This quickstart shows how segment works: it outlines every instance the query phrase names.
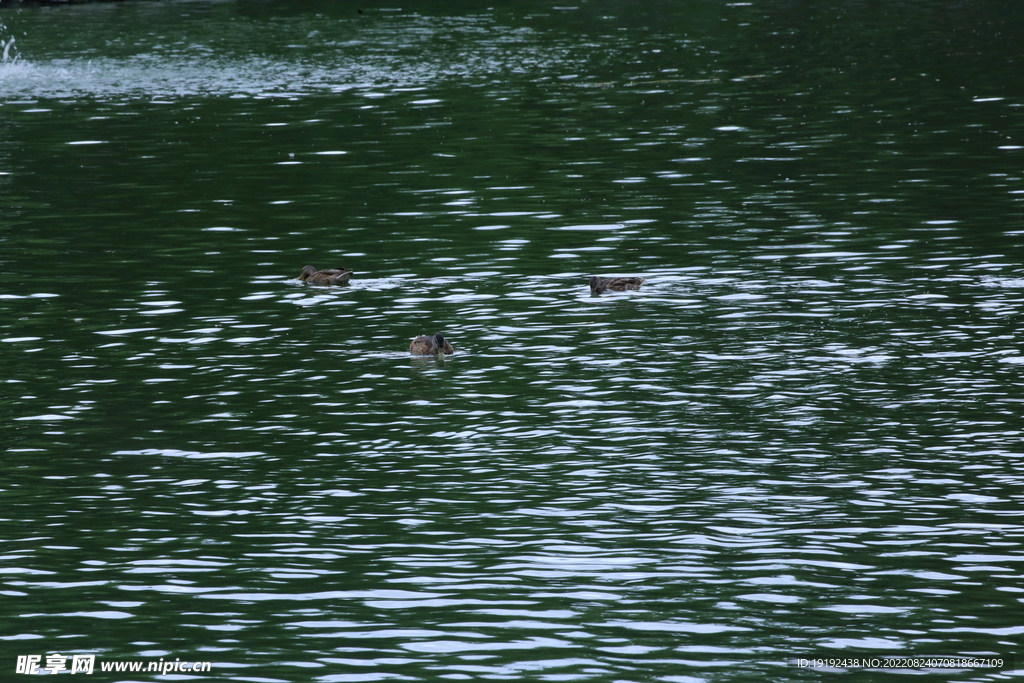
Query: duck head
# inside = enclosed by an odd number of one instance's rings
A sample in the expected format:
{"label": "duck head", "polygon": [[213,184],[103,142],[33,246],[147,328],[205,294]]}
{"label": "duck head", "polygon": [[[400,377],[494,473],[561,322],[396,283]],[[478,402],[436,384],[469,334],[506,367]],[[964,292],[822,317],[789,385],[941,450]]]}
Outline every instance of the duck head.
{"label": "duck head", "polygon": [[445,354],[445,339],[441,333],[436,333],[432,338],[431,346],[434,351],[439,357],[443,358]]}

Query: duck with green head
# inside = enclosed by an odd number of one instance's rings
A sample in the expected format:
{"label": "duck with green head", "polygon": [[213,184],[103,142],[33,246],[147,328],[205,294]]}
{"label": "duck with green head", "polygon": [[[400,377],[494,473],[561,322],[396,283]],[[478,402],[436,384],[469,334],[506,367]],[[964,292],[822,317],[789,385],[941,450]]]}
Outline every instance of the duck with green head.
{"label": "duck with green head", "polygon": [[417,337],[410,343],[410,353],[414,355],[435,355],[442,359],[446,355],[450,355],[454,353],[453,347],[444,337],[441,333],[437,333],[432,336],[422,335]]}
{"label": "duck with green head", "polygon": [[347,284],[354,272],[354,271],[344,268],[340,269],[332,269],[318,270],[313,266],[307,264],[302,270],[298,278],[304,282],[317,285],[326,285]]}

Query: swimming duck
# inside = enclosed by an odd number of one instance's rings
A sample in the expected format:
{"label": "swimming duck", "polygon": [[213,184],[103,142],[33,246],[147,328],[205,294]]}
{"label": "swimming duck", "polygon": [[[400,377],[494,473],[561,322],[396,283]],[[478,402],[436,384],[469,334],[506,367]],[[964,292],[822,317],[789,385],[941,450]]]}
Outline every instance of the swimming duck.
{"label": "swimming duck", "polygon": [[311,284],[326,285],[343,284],[347,283],[355,271],[344,269],[332,269],[318,270],[310,265],[306,265],[302,270],[298,279]]}
{"label": "swimming duck", "polygon": [[437,333],[432,336],[422,335],[415,338],[410,345],[410,353],[414,355],[436,355],[440,357],[453,354],[454,350],[450,343],[445,339],[441,333]]}
{"label": "swimming duck", "polygon": [[589,281],[590,288],[593,295],[598,295],[607,290],[621,291],[630,290],[639,290],[641,285],[645,280],[645,278],[635,277],[625,277],[603,278],[596,276],[592,276]]}

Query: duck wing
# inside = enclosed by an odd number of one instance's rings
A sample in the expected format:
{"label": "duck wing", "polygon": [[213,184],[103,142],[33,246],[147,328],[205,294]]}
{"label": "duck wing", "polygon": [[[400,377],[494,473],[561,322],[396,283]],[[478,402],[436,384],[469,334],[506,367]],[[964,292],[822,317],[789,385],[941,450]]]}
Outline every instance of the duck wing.
{"label": "duck wing", "polygon": [[629,290],[634,291],[639,290],[645,279],[638,277],[620,277],[618,278],[612,278],[607,281],[605,288],[617,291],[625,291]]}

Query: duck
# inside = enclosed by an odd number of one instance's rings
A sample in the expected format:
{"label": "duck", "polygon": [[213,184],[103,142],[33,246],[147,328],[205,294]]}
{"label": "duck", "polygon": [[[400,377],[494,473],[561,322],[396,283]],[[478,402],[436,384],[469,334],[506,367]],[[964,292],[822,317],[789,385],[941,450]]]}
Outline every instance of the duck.
{"label": "duck", "polygon": [[432,336],[424,335],[419,336],[412,340],[410,347],[410,353],[414,355],[436,355],[440,357],[453,354],[454,350],[452,346],[444,337],[441,333],[437,333]]}
{"label": "duck", "polygon": [[622,277],[604,278],[596,276],[592,276],[589,281],[589,285],[591,290],[592,295],[598,295],[607,290],[622,291],[631,290],[635,291],[640,289],[641,284],[645,282],[645,278],[637,277]]}
{"label": "duck", "polygon": [[318,270],[313,266],[307,264],[302,270],[298,278],[306,283],[320,285],[326,285],[343,284],[347,283],[355,271],[343,268],[341,269],[332,269]]}

